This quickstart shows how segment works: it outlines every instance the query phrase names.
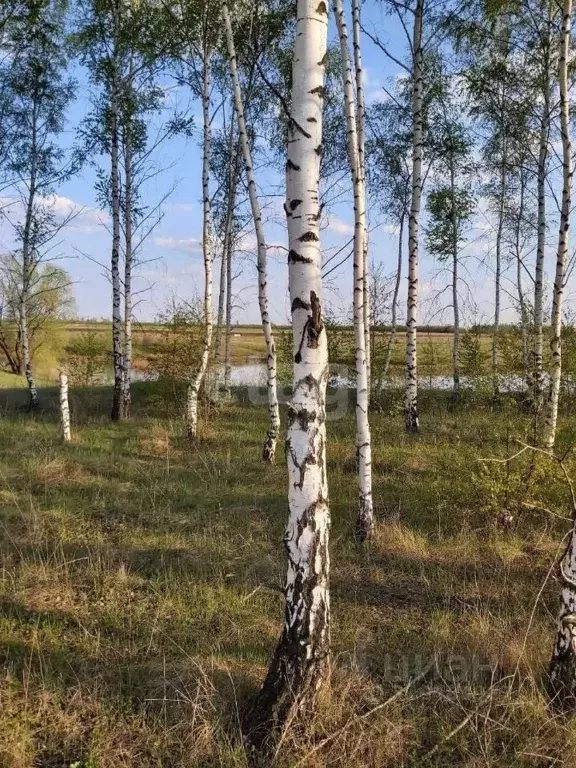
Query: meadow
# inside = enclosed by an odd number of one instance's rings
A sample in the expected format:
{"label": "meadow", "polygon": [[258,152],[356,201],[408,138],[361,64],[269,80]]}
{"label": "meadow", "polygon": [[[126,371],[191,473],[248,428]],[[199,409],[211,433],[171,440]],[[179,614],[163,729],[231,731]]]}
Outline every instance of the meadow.
{"label": "meadow", "polygon": [[[109,389],[72,390],[73,443],[61,444],[55,387],[42,386],[42,411],[32,416],[26,409],[27,396],[19,378],[3,374],[0,381],[0,552],[0,765],[4,768],[212,768],[250,765],[239,729],[242,711],[262,680],[282,624],[287,476],[281,454],[275,466],[264,466],[259,458],[267,411],[243,397],[215,411],[204,405],[199,444],[189,445],[184,438],[179,404],[155,382],[136,383],[131,420],[115,425],[108,420]],[[283,768],[420,766],[560,766],[576,762],[576,722],[550,711],[544,683],[554,632],[559,587],[553,567],[570,524],[569,490],[558,465],[530,451],[506,462],[531,435],[531,420],[511,397],[494,404],[478,399],[451,405],[448,393],[428,392],[421,397],[422,433],[416,437],[403,434],[400,400],[392,393],[374,404],[372,419],[377,533],[363,549],[354,542],[356,499],[353,410],[328,424],[328,466],[332,517],[332,672],[305,733],[289,728],[267,764]],[[576,439],[576,419],[568,401],[564,402],[557,449],[563,451]],[[566,458],[566,471],[576,473],[576,459]]]}

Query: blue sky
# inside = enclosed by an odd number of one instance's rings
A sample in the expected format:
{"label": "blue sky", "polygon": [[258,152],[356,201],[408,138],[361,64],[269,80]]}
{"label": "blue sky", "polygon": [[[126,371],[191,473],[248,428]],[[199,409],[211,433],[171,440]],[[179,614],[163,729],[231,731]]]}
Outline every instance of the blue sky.
{"label": "blue sky", "polygon": [[[136,286],[139,291],[136,315],[139,320],[150,320],[163,310],[171,298],[189,299],[203,291],[201,177],[201,155],[198,140],[178,137],[163,145],[156,159],[159,165],[168,169],[147,186],[148,203],[154,204],[173,188],[173,192],[163,206],[163,218],[143,249]],[[95,170],[87,166],[82,174],[58,188],[58,206],[84,209],[62,235],[61,251],[64,265],[73,277],[78,313],[82,317],[109,318],[111,311],[111,292],[104,265],[110,261],[109,215],[97,205],[94,189]],[[286,237],[282,209],[283,179],[275,167],[260,165],[257,170],[257,180],[265,207],[266,235],[269,244],[270,296],[271,317],[275,323],[286,323],[288,316],[287,290]],[[481,229],[490,230],[489,217],[482,213],[478,218],[478,230],[470,234],[476,242],[468,248],[467,270],[472,287],[470,294],[462,287],[463,298],[473,296],[477,308],[464,311],[467,321],[490,319],[492,311],[492,270],[478,264],[489,246],[478,237]],[[235,284],[235,321],[259,323],[253,233],[247,232],[237,264]],[[391,87],[401,72],[397,64],[390,61],[365,37],[363,54],[366,79],[366,99],[368,104],[384,97],[382,85]],[[450,322],[446,297],[432,298],[445,283],[442,277],[435,277],[439,266],[422,251],[421,266],[422,321]],[[395,233],[369,200],[370,258],[375,266],[382,264],[385,272],[392,272],[396,261],[397,243]],[[353,233],[353,215],[350,192],[347,188],[339,201],[328,209],[323,223],[322,246],[330,252],[346,243]],[[382,4],[369,1],[364,6],[363,23],[386,42],[396,57],[403,59],[406,53],[405,37],[399,23],[382,13]],[[326,300],[338,315],[347,316],[351,295],[352,267],[350,259],[331,278],[326,288]],[[78,97],[70,110],[66,141],[73,141],[75,128],[90,108],[90,88],[84,72],[76,66],[71,72],[79,81]],[[5,246],[10,243],[10,229],[4,224],[0,229],[0,242]],[[188,99],[187,95],[173,86],[169,100]],[[511,319],[514,315],[504,293],[504,318]],[[405,302],[405,279],[399,306],[401,316]],[[219,264],[214,264],[215,284],[218,278]],[[193,104],[194,114],[199,118],[199,104]],[[547,272],[552,270],[550,258]]]}

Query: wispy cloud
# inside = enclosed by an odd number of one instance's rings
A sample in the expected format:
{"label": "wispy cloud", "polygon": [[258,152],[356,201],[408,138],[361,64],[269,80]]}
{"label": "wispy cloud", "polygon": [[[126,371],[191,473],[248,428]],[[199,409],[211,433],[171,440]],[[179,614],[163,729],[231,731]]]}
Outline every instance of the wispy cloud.
{"label": "wispy cloud", "polygon": [[184,253],[193,254],[202,253],[202,242],[195,238],[185,238],[163,237],[154,237],[153,241],[156,246],[162,249],[176,251]]}

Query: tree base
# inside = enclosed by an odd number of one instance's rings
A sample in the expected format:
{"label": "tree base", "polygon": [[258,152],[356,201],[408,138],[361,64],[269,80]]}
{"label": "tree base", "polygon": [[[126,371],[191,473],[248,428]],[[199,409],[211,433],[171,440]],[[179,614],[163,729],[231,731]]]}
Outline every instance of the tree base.
{"label": "tree base", "polygon": [[355,539],[361,544],[363,543],[373,535],[374,529],[374,515],[371,501],[361,498],[360,501],[355,531]]}
{"label": "tree base", "polygon": [[264,444],[262,452],[262,460],[266,463],[273,464],[275,461],[277,438],[274,436],[268,435]]}
{"label": "tree base", "polygon": [[549,668],[548,685],[548,692],[553,708],[565,713],[572,713],[576,711],[576,614],[566,614],[561,620]]}
{"label": "tree base", "polygon": [[417,434],[419,431],[419,419],[416,404],[415,403],[408,405],[405,409],[405,429],[408,434]]}
{"label": "tree base", "polygon": [[252,702],[244,718],[243,727],[245,742],[250,749],[260,752],[267,752],[285,727],[301,722],[306,713],[313,713],[320,687],[327,674],[328,660],[328,651],[321,657],[316,656],[309,660],[303,658],[298,648],[294,648],[284,633],[277,647],[271,664],[262,687]]}

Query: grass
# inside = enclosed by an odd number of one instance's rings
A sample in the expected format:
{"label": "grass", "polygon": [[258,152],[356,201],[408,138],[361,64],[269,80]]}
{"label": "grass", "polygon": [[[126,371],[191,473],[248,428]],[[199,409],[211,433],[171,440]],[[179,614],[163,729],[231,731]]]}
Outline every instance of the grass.
{"label": "grass", "polygon": [[[0,394],[0,648],[3,670],[0,680],[0,767],[7,768],[235,767],[248,764],[239,733],[239,712],[261,682],[282,622],[284,560],[281,543],[286,515],[286,474],[281,457],[275,467],[262,467],[258,454],[266,423],[266,409],[234,403],[202,422],[200,444],[191,447],[183,440],[178,406],[163,401],[154,383],[136,385],[132,420],[115,426],[107,418],[109,390],[72,392],[73,444],[60,443],[54,390],[42,389],[45,410],[35,417],[25,411],[26,391],[4,388]],[[576,724],[549,712],[543,683],[553,637],[558,585],[548,573],[567,527],[568,493],[557,470],[543,459],[526,455],[511,464],[480,461],[515,452],[514,437],[526,438],[530,421],[511,406],[497,411],[482,405],[453,410],[445,397],[422,403],[423,435],[406,438],[392,402],[383,403],[373,415],[375,501],[379,525],[374,541],[362,550],[352,541],[356,498],[352,415],[329,424],[329,478],[332,509],[333,669],[306,733],[288,732],[273,764],[282,767],[560,766],[576,762]],[[560,443],[567,446],[576,436],[574,417],[562,416]],[[432,660],[435,666],[401,696],[382,706]],[[506,531],[497,522],[502,510],[514,515],[514,526]]]}

